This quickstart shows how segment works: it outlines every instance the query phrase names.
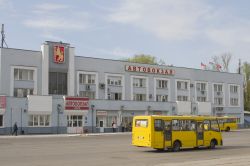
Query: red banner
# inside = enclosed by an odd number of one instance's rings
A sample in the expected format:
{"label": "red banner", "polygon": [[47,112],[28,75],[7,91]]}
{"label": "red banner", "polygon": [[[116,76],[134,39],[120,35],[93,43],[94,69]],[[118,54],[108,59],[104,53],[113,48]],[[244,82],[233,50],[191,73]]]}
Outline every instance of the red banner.
{"label": "red banner", "polygon": [[65,97],[65,110],[89,110],[89,98],[81,97]]}
{"label": "red banner", "polygon": [[54,46],[54,63],[64,63],[65,58],[65,54],[64,47],[62,46]]}
{"label": "red banner", "polygon": [[6,96],[0,96],[0,109],[5,109],[6,107]]}

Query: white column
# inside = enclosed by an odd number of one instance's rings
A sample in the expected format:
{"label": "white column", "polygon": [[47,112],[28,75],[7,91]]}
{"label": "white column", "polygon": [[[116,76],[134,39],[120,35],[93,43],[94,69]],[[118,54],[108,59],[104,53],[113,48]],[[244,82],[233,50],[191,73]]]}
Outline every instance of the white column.
{"label": "white column", "polygon": [[41,78],[42,82],[42,95],[48,95],[48,88],[49,72],[49,46],[47,44],[43,44],[41,47],[42,55],[42,80]]}
{"label": "white column", "polygon": [[75,60],[74,62],[75,58],[75,48],[71,47],[69,49],[69,60],[68,75],[68,95],[71,96],[75,96],[74,92],[75,88]]}

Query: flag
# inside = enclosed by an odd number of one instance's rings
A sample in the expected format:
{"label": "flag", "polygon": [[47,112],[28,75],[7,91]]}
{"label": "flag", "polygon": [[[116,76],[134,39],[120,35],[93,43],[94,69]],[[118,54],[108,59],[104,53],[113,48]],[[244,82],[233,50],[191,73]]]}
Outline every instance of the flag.
{"label": "flag", "polygon": [[201,67],[204,71],[206,69],[206,65],[201,62]]}
{"label": "flag", "polygon": [[216,67],[217,71],[220,71],[222,67],[220,64],[216,64]]}

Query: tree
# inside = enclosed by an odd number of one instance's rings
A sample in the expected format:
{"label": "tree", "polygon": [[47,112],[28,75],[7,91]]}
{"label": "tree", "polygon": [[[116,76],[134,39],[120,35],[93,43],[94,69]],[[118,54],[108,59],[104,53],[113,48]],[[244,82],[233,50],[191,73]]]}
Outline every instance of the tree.
{"label": "tree", "polygon": [[158,62],[157,59],[155,56],[143,54],[138,54],[140,55],[134,55],[133,57],[125,59],[123,59],[130,62],[141,63],[149,64],[160,65],[164,65],[166,64],[161,58]]}
{"label": "tree", "polygon": [[229,64],[231,60],[232,56],[232,54],[230,53],[225,53],[221,55],[222,64],[223,66],[223,70],[227,72],[229,71]]}
{"label": "tree", "polygon": [[229,70],[229,66],[231,61],[232,55],[231,53],[223,53],[223,54],[216,56],[211,57],[212,61],[212,63],[209,63],[213,65],[212,68],[212,70],[218,70],[222,69],[222,71],[228,72]]}
{"label": "tree", "polygon": [[244,62],[243,65],[243,72],[245,80],[244,83],[244,109],[248,111],[250,111],[250,79],[249,81],[250,77],[250,63],[246,62]]}

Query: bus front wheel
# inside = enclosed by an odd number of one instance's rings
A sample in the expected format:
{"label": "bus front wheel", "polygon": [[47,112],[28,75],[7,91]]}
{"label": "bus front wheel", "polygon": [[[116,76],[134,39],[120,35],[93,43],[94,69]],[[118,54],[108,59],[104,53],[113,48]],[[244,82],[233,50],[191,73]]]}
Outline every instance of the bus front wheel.
{"label": "bus front wheel", "polygon": [[173,150],[172,148],[173,152],[177,152],[180,151],[181,143],[179,141],[175,141],[173,145]]}

